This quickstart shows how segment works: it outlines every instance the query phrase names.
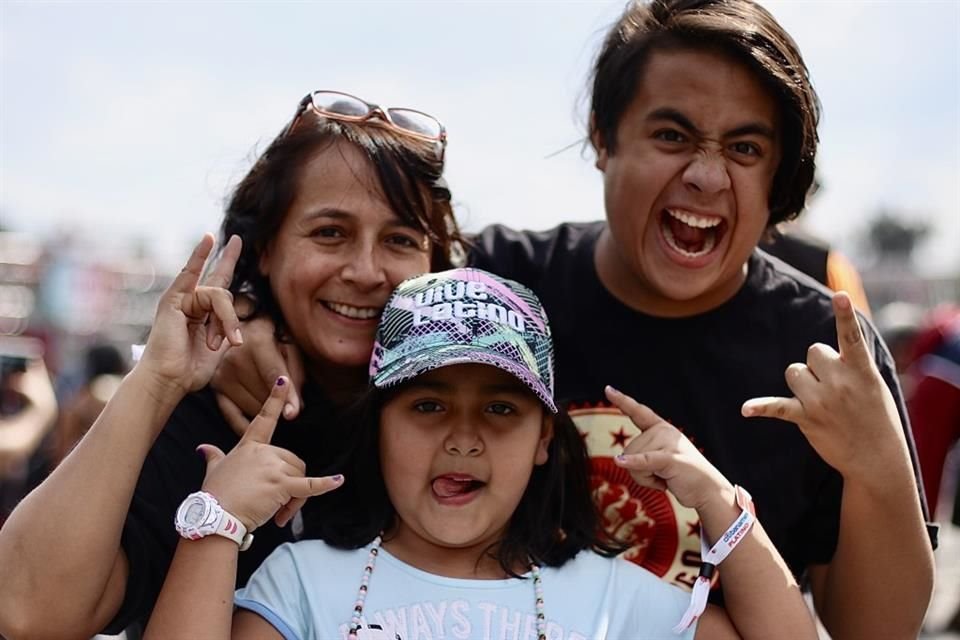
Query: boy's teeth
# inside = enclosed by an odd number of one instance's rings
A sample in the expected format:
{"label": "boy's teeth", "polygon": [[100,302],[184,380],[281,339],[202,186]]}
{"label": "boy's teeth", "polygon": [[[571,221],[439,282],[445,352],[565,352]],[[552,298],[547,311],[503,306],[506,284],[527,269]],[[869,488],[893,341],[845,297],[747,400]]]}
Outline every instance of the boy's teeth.
{"label": "boy's teeth", "polygon": [[355,307],[348,305],[333,302],[329,302],[325,305],[338,314],[355,319],[369,319],[377,317],[380,313],[380,309],[365,307]]}
{"label": "boy's teeth", "polygon": [[664,225],[663,228],[664,237],[673,249],[682,255],[688,258],[696,258],[707,254],[713,249],[716,243],[716,234],[708,234],[703,243],[702,247],[699,251],[693,252],[688,251],[679,246],[669,225]]}
{"label": "boy's teeth", "polygon": [[674,218],[692,227],[705,229],[715,227],[721,223],[721,218],[713,217],[706,217],[698,216],[683,210],[666,209],[667,213]]}

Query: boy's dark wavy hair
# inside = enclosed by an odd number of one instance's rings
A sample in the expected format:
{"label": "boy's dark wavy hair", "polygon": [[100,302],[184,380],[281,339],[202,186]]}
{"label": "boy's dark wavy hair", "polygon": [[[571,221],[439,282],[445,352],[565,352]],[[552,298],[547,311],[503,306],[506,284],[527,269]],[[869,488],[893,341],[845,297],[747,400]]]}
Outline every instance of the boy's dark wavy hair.
{"label": "boy's dark wavy hair", "polygon": [[776,101],[781,120],[782,157],[773,181],[769,202],[771,226],[796,217],[803,209],[814,179],[820,105],[806,66],[795,42],[766,9],[750,0],[631,0],[620,17],[609,29],[592,71],[590,138],[597,133],[610,154],[616,154],[617,144],[616,135],[620,121],[636,94],[645,67],[652,55],[659,51],[697,50],[718,51],[745,64]]}
{"label": "boy's dark wavy hair", "polygon": [[245,317],[268,315],[276,326],[278,336],[285,336],[285,322],[271,290],[269,280],[260,273],[259,264],[261,256],[275,237],[295,199],[304,167],[314,155],[339,143],[349,143],[362,152],[373,166],[389,205],[403,221],[427,235],[432,243],[431,271],[452,268],[462,252],[462,238],[453,214],[450,192],[441,176],[443,167],[434,144],[395,132],[374,122],[356,123],[329,120],[308,111],[300,116],[297,126],[274,139],[235,188],[228,202],[221,230],[223,244],[234,234],[241,236],[243,246],[229,289],[233,294],[244,293],[254,304]]}
{"label": "boy's dark wavy hair", "polygon": [[[531,562],[541,565],[559,567],[586,548],[611,558],[628,548],[605,532],[590,487],[590,460],[583,440],[569,415],[562,410],[553,417],[553,436],[549,445],[547,463],[534,467],[530,481],[510,521],[504,538],[488,551],[507,574],[517,577],[516,567],[527,567]],[[340,489],[313,499],[323,503],[303,515],[307,537],[320,538],[335,547],[347,549],[360,548],[370,543],[379,533],[389,531],[398,517],[388,498],[380,465],[379,444],[380,417],[382,409],[404,385],[386,390],[372,388],[341,424],[342,436],[353,439],[341,458],[330,467],[330,473],[344,473],[346,482]]]}

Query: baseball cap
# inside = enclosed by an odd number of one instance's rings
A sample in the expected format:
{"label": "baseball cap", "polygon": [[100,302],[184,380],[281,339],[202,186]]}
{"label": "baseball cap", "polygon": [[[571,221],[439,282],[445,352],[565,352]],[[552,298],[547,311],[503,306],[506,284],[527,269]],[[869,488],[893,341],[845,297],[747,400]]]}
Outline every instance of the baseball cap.
{"label": "baseball cap", "polygon": [[369,371],[372,383],[378,388],[389,388],[434,369],[456,364],[473,363],[491,365],[512,374],[529,387],[553,413],[558,412],[553,397],[553,348],[547,316],[535,294],[523,285],[479,269],[460,268],[413,277],[399,284],[387,303],[380,320]]}

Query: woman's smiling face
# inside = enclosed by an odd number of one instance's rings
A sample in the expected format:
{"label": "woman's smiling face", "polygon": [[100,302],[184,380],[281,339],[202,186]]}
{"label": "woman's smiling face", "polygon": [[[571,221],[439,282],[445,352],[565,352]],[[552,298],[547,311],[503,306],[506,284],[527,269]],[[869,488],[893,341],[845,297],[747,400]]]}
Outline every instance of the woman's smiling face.
{"label": "woman's smiling face", "polygon": [[404,279],[430,270],[430,242],[424,233],[404,222],[390,206],[371,162],[351,144],[340,142],[326,147],[314,154],[301,170],[297,194],[279,229],[260,258],[260,271],[269,278],[271,289],[294,341],[311,362],[333,367],[365,367],[369,360],[380,314],[393,288]]}

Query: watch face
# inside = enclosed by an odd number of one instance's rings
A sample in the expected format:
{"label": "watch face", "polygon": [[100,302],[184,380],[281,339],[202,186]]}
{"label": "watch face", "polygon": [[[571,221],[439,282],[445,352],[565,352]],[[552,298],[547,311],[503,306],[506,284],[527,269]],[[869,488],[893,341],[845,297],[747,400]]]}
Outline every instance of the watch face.
{"label": "watch face", "polygon": [[183,516],[184,525],[191,527],[195,527],[201,524],[205,509],[204,504],[199,499],[188,506]]}
{"label": "watch face", "polygon": [[216,503],[200,492],[188,496],[179,507],[176,516],[175,526],[180,533],[194,539],[208,534],[213,532],[204,530],[212,525],[215,526],[216,514]]}

